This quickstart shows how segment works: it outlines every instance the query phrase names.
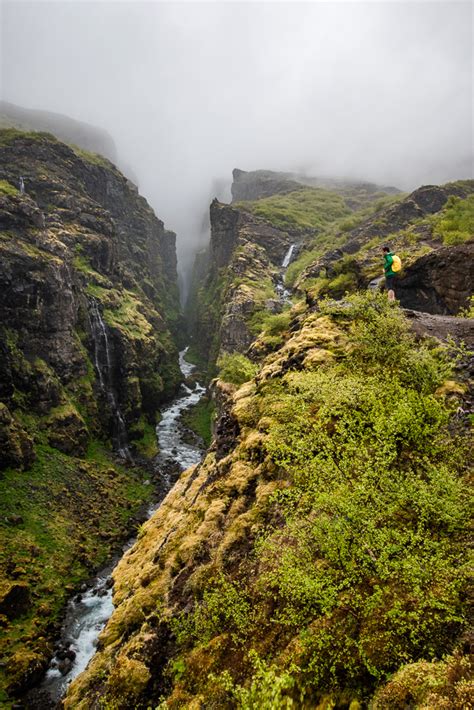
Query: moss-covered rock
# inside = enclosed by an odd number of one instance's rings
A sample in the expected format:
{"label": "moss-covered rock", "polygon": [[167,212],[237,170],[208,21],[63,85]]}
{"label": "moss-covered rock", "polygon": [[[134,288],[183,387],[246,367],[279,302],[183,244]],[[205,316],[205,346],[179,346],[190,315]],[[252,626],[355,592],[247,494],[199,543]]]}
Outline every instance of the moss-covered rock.
{"label": "moss-covered rock", "polygon": [[[430,694],[416,688],[423,669],[438,679],[430,658],[453,652],[468,626],[466,530],[468,483],[467,438],[462,432],[452,440],[449,431],[457,408],[443,393],[446,382],[453,379],[447,351],[415,339],[401,312],[380,296],[368,295],[324,303],[318,312],[299,308],[292,330],[281,347],[265,359],[256,376],[239,388],[222,382],[221,417],[228,425],[216,426],[214,443],[202,464],[185,472],[114,572],[116,610],[100,637],[100,650],[85,673],[72,684],[65,701],[65,708],[99,707],[98,702],[120,702],[120,692],[133,693],[134,703],[153,706],[166,697],[167,707],[247,707],[251,699],[265,707],[365,707],[379,686],[378,707],[391,707],[392,697],[404,702],[433,702]],[[115,665],[125,668],[127,661],[136,664],[137,683],[125,684]],[[389,678],[398,671],[408,691]],[[160,644],[159,669],[150,649]],[[455,692],[465,698],[464,674]],[[415,664],[413,673],[400,669],[408,662]],[[438,703],[445,700],[431,683]]]}

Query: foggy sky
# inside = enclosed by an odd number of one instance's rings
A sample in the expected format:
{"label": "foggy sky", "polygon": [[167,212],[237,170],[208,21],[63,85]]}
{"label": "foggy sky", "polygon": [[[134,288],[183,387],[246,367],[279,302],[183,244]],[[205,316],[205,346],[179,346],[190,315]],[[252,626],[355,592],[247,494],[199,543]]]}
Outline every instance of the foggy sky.
{"label": "foggy sky", "polygon": [[[115,140],[122,164],[130,165],[143,193],[167,227],[177,231],[181,263],[185,266],[197,241],[203,241],[201,226],[206,209],[223,177],[230,181],[232,169],[304,170],[311,174],[361,177],[406,189],[472,176],[472,5],[468,2],[218,2],[104,2],[4,0],[0,9],[2,98],[22,106],[60,112],[106,129]],[[230,192],[219,189],[220,199],[230,199]]]}

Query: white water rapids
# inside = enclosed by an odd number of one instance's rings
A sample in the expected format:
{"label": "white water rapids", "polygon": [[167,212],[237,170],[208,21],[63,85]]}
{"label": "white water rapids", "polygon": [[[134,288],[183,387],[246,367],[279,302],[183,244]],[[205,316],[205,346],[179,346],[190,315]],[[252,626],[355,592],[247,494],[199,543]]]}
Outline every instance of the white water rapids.
{"label": "white water rapids", "polygon": [[[62,629],[62,640],[59,653],[63,660],[56,655],[40,687],[40,692],[50,697],[50,702],[43,705],[40,698],[34,701],[34,708],[52,707],[65,693],[70,682],[86,668],[96,650],[98,636],[113,612],[112,592],[110,575],[114,567],[107,567],[95,579],[93,585],[68,603],[65,619]],[[158,469],[162,471],[164,494],[170,489],[172,482],[166,466],[178,464],[182,472],[202,459],[203,451],[199,446],[184,441],[185,430],[180,423],[181,416],[184,411],[198,402],[205,392],[205,388],[196,383],[193,389],[185,384],[181,385],[180,392],[170,405],[161,411],[161,419],[156,428],[158,443],[160,452],[156,461]],[[179,354],[180,368],[184,378],[188,378],[196,367],[185,360],[187,348]],[[159,503],[149,507],[149,517],[159,507]],[[124,553],[136,540],[132,539],[123,547]]]}

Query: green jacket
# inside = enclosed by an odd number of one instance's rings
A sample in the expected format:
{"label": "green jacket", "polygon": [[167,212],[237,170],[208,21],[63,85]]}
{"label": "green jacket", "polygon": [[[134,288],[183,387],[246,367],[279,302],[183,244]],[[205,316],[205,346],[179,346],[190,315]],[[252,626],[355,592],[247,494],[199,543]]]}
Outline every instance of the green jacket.
{"label": "green jacket", "polygon": [[396,276],[396,274],[392,269],[393,260],[393,256],[391,252],[388,252],[388,253],[384,255],[384,270],[385,276]]}

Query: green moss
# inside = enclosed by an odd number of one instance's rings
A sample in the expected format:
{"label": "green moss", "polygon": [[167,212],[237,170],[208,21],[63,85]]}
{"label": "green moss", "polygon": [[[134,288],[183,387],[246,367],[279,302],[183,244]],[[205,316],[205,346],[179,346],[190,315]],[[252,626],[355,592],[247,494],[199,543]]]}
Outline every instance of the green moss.
{"label": "green moss", "polygon": [[22,139],[32,140],[40,142],[45,141],[57,143],[58,141],[55,136],[47,132],[35,131],[23,131],[15,128],[0,129],[0,145],[4,145],[10,143],[15,140]]}
{"label": "green moss", "polygon": [[6,180],[0,180],[0,194],[4,194],[12,196],[19,194],[19,190],[14,186]]}
{"label": "green moss", "polygon": [[151,337],[153,331],[151,324],[142,312],[143,306],[137,295],[130,291],[124,291],[120,295],[119,303],[117,308],[112,309],[107,306],[104,310],[104,319],[108,325],[123,330],[126,335],[131,339]]}
{"label": "green moss", "polygon": [[210,446],[212,435],[212,425],[215,415],[215,406],[212,400],[207,397],[203,397],[197,404],[183,413],[182,420],[185,425],[200,437],[201,437],[206,447]]}
{"label": "green moss", "polygon": [[88,151],[74,144],[70,144],[70,146],[76,155],[84,160],[89,163],[94,165],[106,168],[109,170],[114,168],[113,164],[107,159],[101,155],[93,152]]}
{"label": "green moss", "polygon": [[219,378],[226,382],[236,385],[240,385],[254,377],[257,372],[258,367],[242,354],[238,353],[229,354],[225,353],[218,358],[217,365],[219,374]]}
{"label": "green moss", "polygon": [[142,416],[138,422],[129,428],[129,435],[133,445],[139,453],[149,459],[154,458],[158,453],[158,447],[156,431],[156,425],[154,425],[149,422]]}

